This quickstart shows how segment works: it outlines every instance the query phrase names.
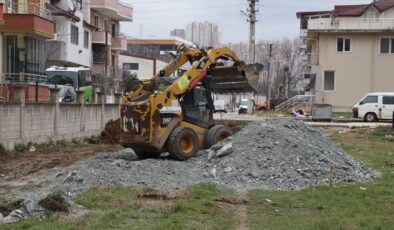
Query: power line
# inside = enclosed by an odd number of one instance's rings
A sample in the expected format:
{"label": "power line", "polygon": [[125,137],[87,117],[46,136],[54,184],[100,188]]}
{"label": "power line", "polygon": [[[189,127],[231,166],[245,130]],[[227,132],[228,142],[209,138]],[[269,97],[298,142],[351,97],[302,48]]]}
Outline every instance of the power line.
{"label": "power line", "polygon": [[180,8],[162,9],[153,10],[141,11],[136,11],[139,13],[143,13],[160,12],[164,12],[181,11],[193,10],[192,11],[200,10],[224,8],[230,8],[237,7],[237,8],[240,6],[244,6],[247,4],[236,4],[234,5],[228,5],[222,6],[224,5],[218,6],[212,6],[204,7],[186,8]]}

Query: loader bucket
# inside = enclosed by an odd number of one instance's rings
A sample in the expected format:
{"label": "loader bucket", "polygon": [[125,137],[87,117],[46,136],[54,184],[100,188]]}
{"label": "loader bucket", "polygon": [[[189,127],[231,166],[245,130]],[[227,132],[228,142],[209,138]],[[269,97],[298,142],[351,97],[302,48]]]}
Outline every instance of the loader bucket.
{"label": "loader bucket", "polygon": [[220,66],[216,67],[212,69],[208,73],[210,77],[210,86],[214,93],[224,94],[229,93],[243,93],[257,91],[257,87],[259,82],[259,75],[263,68],[262,64],[254,64],[248,65],[241,63],[237,63],[233,66],[228,67]]}

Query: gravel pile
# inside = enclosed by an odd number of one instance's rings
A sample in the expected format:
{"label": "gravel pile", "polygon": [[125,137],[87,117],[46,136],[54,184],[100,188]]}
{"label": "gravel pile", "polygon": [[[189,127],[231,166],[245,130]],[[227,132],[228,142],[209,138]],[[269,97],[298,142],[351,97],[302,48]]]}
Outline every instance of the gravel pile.
{"label": "gravel pile", "polygon": [[258,188],[272,190],[299,190],[308,187],[328,184],[330,172],[332,171],[332,183],[362,182],[373,179],[380,174],[368,168],[362,163],[354,159],[338,148],[323,134],[318,130],[307,126],[300,121],[290,120],[275,120],[271,121],[253,123],[233,137],[207,151],[201,151],[198,157],[185,162],[174,161],[164,157],[160,159],[151,159],[139,161],[130,149],[109,155],[98,155],[71,168],[67,171],[59,173],[54,181],[37,190],[25,193],[22,197],[30,201],[28,213],[33,213],[38,211],[36,203],[50,193],[55,192],[62,192],[66,198],[71,198],[93,186],[101,185],[106,186],[147,186],[160,190],[180,188],[203,182],[215,183],[220,186],[240,191]]}

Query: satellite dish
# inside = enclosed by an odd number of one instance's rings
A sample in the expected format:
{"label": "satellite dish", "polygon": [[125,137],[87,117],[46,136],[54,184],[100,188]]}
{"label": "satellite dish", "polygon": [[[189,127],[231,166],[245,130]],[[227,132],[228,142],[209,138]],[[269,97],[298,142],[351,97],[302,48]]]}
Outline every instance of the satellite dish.
{"label": "satellite dish", "polygon": [[77,0],[71,0],[71,1],[73,8],[71,9],[74,13],[77,9]]}

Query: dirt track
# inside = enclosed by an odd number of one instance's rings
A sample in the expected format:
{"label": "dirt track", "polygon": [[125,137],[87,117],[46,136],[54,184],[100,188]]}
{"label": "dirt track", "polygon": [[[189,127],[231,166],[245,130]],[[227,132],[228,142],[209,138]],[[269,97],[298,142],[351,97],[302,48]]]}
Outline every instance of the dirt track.
{"label": "dirt track", "polygon": [[0,155],[0,182],[8,181],[18,179],[44,170],[52,169],[56,167],[66,167],[85,159],[100,152],[112,152],[120,149],[120,147],[116,145],[92,144],[77,144],[69,143],[63,146],[47,147],[39,147],[36,151],[32,152],[27,151],[22,153],[18,153],[6,155]]}

